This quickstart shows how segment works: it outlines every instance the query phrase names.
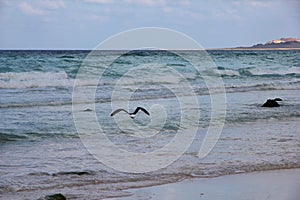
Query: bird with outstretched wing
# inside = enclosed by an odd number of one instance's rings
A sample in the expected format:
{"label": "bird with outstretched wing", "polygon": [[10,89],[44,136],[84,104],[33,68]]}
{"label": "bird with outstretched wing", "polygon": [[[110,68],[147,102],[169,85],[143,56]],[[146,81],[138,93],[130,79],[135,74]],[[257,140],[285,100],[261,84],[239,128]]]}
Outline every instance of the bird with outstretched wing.
{"label": "bird with outstretched wing", "polygon": [[134,118],[136,115],[140,110],[144,112],[146,114],[150,116],[150,114],[145,108],[141,107],[137,107],[134,112],[130,113],[126,110],[121,108],[120,109],[116,109],[116,110],[112,112],[110,116],[113,116],[118,113],[122,111],[127,113],[132,118]]}

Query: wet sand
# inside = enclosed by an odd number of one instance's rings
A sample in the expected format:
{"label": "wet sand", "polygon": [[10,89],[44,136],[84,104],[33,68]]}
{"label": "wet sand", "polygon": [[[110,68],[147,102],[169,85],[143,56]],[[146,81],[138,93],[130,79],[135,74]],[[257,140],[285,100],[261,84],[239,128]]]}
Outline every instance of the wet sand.
{"label": "wet sand", "polygon": [[283,200],[300,200],[300,192],[299,188],[300,184],[300,169],[289,169],[287,170],[275,170],[231,175],[212,178],[197,178],[186,180],[180,182],[163,185],[144,188],[133,189],[127,190],[134,195],[128,197],[114,198],[116,200],[157,200],[159,199],[166,200],[199,199],[204,200],[208,200],[212,199],[217,200],[235,199],[244,200],[257,199],[264,200],[262,199]]}

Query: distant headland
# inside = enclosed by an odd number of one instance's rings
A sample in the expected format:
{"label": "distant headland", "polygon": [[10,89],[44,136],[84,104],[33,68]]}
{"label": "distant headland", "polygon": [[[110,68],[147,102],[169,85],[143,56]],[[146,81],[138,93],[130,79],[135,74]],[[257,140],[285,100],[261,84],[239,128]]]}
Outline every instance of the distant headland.
{"label": "distant headland", "polygon": [[289,50],[293,49],[300,50],[300,38],[279,38],[281,39],[277,39],[269,41],[264,44],[256,44],[252,46],[248,47],[243,47],[225,48],[219,48],[217,49],[224,50],[269,50],[273,49],[280,50]]}
{"label": "distant headland", "polygon": [[264,44],[257,44],[247,48],[300,48],[300,38],[281,38],[279,39],[271,40]]}

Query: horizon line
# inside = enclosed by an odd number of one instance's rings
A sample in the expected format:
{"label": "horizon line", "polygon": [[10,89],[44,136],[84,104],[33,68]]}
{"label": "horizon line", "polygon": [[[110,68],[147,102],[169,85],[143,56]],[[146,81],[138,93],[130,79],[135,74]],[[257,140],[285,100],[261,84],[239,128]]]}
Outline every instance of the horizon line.
{"label": "horizon line", "polygon": [[213,48],[193,49],[98,49],[78,48],[79,49],[71,48],[0,48],[0,51],[124,51],[143,50],[160,50],[179,51],[188,51],[207,50],[300,50],[300,48],[265,48],[245,47],[227,47],[221,48],[223,47],[219,48]]}

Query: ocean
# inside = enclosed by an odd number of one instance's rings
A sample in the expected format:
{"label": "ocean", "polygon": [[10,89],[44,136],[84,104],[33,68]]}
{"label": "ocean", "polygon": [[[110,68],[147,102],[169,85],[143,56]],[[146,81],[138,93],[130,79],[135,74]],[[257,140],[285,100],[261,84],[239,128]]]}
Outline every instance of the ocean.
{"label": "ocean", "polygon": [[[208,54],[216,66],[212,68],[201,60],[202,51],[185,51],[179,52],[202,70],[196,70],[191,63],[174,53],[160,50],[142,50],[129,52],[99,51],[87,61],[90,51],[86,50],[0,50],[0,199],[37,199],[49,194],[62,193],[70,199],[95,199],[131,195],[123,189],[135,188],[174,182],[193,177],[212,177],[247,172],[280,169],[300,168],[300,50],[207,50]],[[218,106],[218,100],[224,97],[223,114],[217,116],[214,122],[221,122],[222,130],[216,139],[212,149],[203,156],[198,155],[209,129],[215,126],[212,122],[213,108]],[[191,142],[182,152],[163,151],[158,160],[152,160],[151,154],[175,141],[177,134],[181,137],[182,143]],[[124,112],[120,112],[111,118],[110,114],[114,109],[123,108],[132,112],[138,105],[150,111],[150,116],[140,111],[133,120]],[[269,108],[260,106],[269,98],[282,98],[281,107]],[[96,130],[90,127],[93,115],[102,128]],[[218,80],[222,87],[209,86],[209,80]],[[79,74],[85,63],[89,67],[82,78]],[[120,157],[115,156],[115,147],[123,150],[124,154]],[[104,138],[112,142],[115,146],[106,146]],[[95,141],[99,135],[104,135],[102,142]],[[133,159],[134,155],[144,155],[138,160]],[[95,82],[93,74],[101,75]],[[110,155],[113,159],[110,163],[107,160]],[[193,113],[200,114],[194,119]],[[112,58],[116,58],[113,63],[109,62]],[[90,99],[90,90],[94,92]]]}

